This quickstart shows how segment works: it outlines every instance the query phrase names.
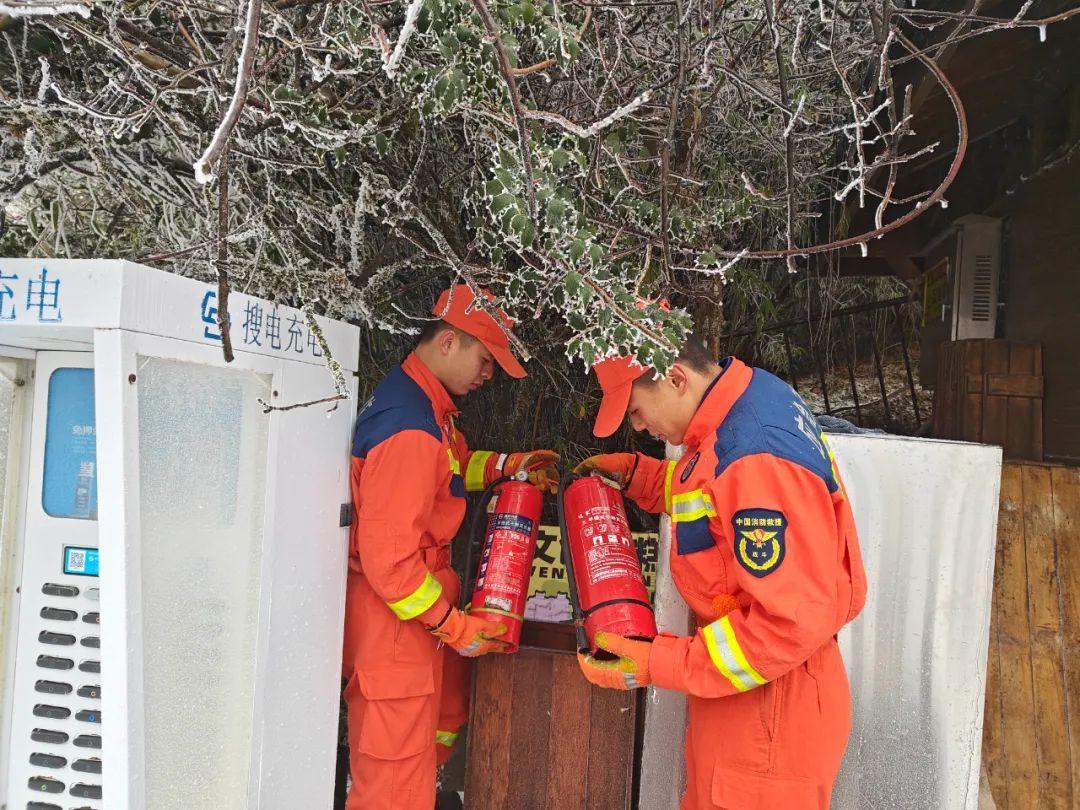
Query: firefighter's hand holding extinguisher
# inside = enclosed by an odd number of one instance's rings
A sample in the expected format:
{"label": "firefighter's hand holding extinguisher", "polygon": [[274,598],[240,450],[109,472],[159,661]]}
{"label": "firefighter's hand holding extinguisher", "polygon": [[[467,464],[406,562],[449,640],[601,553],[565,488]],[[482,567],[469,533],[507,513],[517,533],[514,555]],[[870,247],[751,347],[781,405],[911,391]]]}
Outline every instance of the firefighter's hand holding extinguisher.
{"label": "firefighter's hand holding extinguisher", "polygon": [[553,450],[540,449],[521,452],[509,453],[500,471],[504,476],[515,477],[524,472],[527,482],[535,486],[543,493],[554,494],[558,486],[559,476],[557,465],[559,458],[559,454]]}
{"label": "firefighter's hand holding extinguisher", "polygon": [[625,488],[631,481],[637,465],[637,455],[633,453],[616,453],[612,454],[603,454],[591,456],[578,464],[573,471],[576,475],[586,475],[594,473],[608,479]]}
{"label": "firefighter's hand holding extinguisher", "polygon": [[428,630],[440,640],[465,657],[475,657],[493,652],[502,652],[509,646],[495,637],[506,632],[506,625],[488,621],[472,616],[447,603],[445,611],[433,625],[426,625]]}
{"label": "firefighter's hand holding extinguisher", "polygon": [[637,454],[619,453],[592,456],[579,464],[563,479],[559,494],[559,512],[565,564],[568,572],[572,613],[578,632],[578,663],[587,680],[597,686],[625,690],[644,687],[650,683],[649,660],[656,628],[647,591],[618,489],[629,486],[637,465]]}
{"label": "firefighter's hand holding extinguisher", "polygon": [[[602,659],[588,651],[579,651],[577,656],[579,665],[588,682],[601,687],[625,690],[644,687],[650,683],[649,660],[652,642],[630,639],[608,632],[597,632],[595,639],[596,646],[610,655]],[[633,453],[616,453],[591,456],[577,465],[572,472],[580,475],[597,474],[625,487],[631,482],[637,463],[637,456]]]}
{"label": "firefighter's hand holding extinguisher", "polygon": [[652,682],[649,669],[649,660],[653,642],[629,639],[615,634],[600,632],[596,636],[596,643],[599,648],[615,656],[614,660],[602,660],[589,653],[578,652],[578,663],[585,677],[589,682],[601,687],[623,690],[645,687]]}

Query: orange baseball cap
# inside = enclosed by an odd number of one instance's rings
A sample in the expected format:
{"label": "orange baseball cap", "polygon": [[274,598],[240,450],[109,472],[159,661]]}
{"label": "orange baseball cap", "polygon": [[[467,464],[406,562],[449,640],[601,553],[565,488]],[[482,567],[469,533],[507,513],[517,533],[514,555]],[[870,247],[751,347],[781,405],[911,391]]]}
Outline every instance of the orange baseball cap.
{"label": "orange baseball cap", "polygon": [[607,437],[614,433],[623,421],[629,403],[633,382],[645,374],[648,369],[638,364],[634,357],[615,357],[603,359],[592,366],[604,393],[594,425],[593,434],[598,437]]}
{"label": "orange baseball cap", "polygon": [[[432,313],[448,324],[478,339],[491,353],[497,362],[511,378],[525,378],[528,374],[510,351],[508,338],[493,317],[475,304],[475,296],[467,284],[458,284],[444,291],[432,309]],[[508,331],[514,323],[501,308],[495,311]],[[485,288],[482,292],[489,301],[494,301],[494,295]]]}

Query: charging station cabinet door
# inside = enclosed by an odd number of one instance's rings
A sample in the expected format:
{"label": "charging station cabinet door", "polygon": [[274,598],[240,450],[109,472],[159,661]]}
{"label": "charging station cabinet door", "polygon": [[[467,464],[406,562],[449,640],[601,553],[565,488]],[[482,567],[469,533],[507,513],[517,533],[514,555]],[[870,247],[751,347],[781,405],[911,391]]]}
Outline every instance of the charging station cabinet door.
{"label": "charging station cabinet door", "polygon": [[101,707],[96,433],[94,375],[91,353],[41,352],[37,355],[26,497],[15,673],[13,691],[7,807],[16,810],[102,809]]}
{"label": "charging station cabinet door", "polygon": [[263,402],[303,402],[326,394],[327,374],[321,365],[241,352],[225,365],[219,348],[123,330],[100,330],[95,336],[101,472],[102,605],[107,621],[103,628],[105,737],[103,782],[109,810],[290,810],[331,806],[333,795],[347,536],[337,517],[348,490],[348,451],[353,409],[314,407],[267,414]]}

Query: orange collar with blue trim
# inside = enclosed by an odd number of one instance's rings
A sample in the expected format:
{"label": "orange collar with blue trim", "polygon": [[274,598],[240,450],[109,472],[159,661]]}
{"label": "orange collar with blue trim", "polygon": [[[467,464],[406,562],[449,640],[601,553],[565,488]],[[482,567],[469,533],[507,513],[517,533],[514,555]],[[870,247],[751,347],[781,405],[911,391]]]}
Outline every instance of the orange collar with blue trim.
{"label": "orange collar with blue trim", "polygon": [[403,370],[421,389],[431,401],[435,417],[439,425],[460,412],[443,385],[426,364],[417,356],[415,352],[411,352],[401,364]]}
{"label": "orange collar with blue trim", "polygon": [[684,435],[683,443],[688,448],[697,447],[705,437],[711,436],[724,421],[734,404],[745,392],[750,382],[753,372],[752,368],[734,357],[728,357],[719,375],[707,391],[690,422]]}

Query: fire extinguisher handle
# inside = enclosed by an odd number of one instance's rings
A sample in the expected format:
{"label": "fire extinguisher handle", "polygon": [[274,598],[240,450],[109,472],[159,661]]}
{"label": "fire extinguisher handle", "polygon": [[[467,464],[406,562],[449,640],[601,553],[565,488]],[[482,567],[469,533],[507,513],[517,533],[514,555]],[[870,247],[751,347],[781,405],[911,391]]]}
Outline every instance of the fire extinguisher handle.
{"label": "fire extinguisher handle", "polygon": [[557,509],[561,542],[561,553],[566,571],[571,609],[571,615],[575,627],[576,643],[579,653],[589,653],[590,647],[584,627],[584,621],[577,590],[576,580],[574,574],[572,555],[569,546],[569,538],[564,507],[564,490],[572,483],[582,476],[569,472],[561,477],[557,493]]}
{"label": "fire extinguisher handle", "polygon": [[486,528],[485,520],[487,513],[488,505],[498,486],[508,481],[512,480],[513,476],[501,476],[493,481],[486,487],[476,505],[466,543],[466,554],[464,564],[464,572],[459,603],[460,609],[465,610],[471,601],[472,595],[471,583],[474,576],[473,565],[474,550],[478,541],[483,542],[483,532]]}

